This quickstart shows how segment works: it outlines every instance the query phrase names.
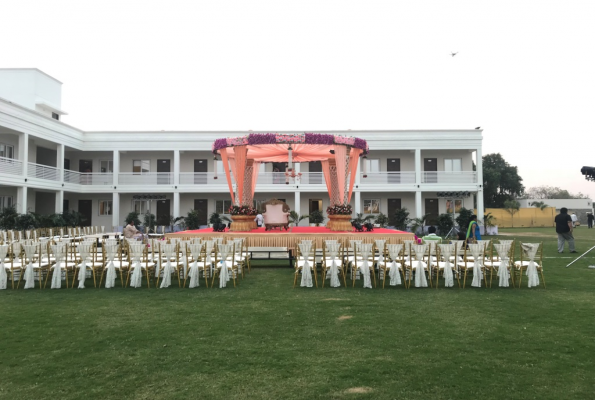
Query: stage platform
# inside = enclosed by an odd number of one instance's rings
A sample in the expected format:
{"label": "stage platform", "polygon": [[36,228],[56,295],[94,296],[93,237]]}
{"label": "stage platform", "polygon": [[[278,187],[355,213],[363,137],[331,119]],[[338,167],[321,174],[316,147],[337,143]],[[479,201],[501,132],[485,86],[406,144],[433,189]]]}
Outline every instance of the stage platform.
{"label": "stage platform", "polygon": [[205,239],[209,239],[214,237],[239,238],[246,238],[248,247],[284,247],[290,249],[294,249],[296,243],[302,240],[313,240],[318,248],[322,247],[323,240],[334,239],[346,244],[350,240],[361,240],[365,243],[369,243],[373,242],[377,239],[385,239],[387,243],[394,244],[403,243],[404,240],[414,240],[416,236],[409,232],[380,228],[376,228],[371,232],[342,232],[332,231],[325,227],[293,227],[286,231],[272,230],[266,231],[263,227],[247,232],[229,232],[227,228],[225,232],[213,232],[212,228],[196,230],[190,230],[166,234],[166,237],[177,238],[185,238],[200,237]]}

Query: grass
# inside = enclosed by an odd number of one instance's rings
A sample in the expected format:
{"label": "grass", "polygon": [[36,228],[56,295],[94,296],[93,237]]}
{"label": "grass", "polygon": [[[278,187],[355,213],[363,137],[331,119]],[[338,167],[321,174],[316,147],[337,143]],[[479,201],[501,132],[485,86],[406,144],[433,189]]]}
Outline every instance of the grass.
{"label": "grass", "polygon": [[[221,398],[250,399],[585,399],[595,398],[595,284],[595,271],[585,267],[595,263],[595,252],[567,268],[563,267],[577,255],[557,255],[554,229],[500,229],[528,242],[544,241],[546,289],[519,289],[413,289],[394,288],[367,290],[359,288],[292,289],[292,269],[257,268],[235,289],[164,289],[8,290],[0,292],[0,399],[122,399],[217,399]],[[595,244],[595,230],[577,229],[577,250],[581,253]]]}

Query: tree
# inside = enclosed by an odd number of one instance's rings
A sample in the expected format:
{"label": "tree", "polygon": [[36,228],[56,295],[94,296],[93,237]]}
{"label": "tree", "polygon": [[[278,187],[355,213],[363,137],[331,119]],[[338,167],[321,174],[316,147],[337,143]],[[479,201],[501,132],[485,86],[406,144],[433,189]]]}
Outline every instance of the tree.
{"label": "tree", "polygon": [[503,208],[505,201],[512,200],[522,195],[524,191],[524,187],[522,184],[522,179],[518,174],[517,166],[512,166],[505,161],[501,154],[496,153],[494,154],[488,154],[483,157],[483,173],[484,199],[486,207],[497,208]]}
{"label": "tree", "polygon": [[443,213],[438,216],[437,223],[437,227],[440,235],[444,237],[450,232],[454,225],[453,218],[452,220],[452,215],[448,213]]}
{"label": "tree", "polygon": [[544,210],[545,208],[549,207],[545,202],[541,201],[536,201],[529,204],[537,208],[540,208],[540,210]]}
{"label": "tree", "polygon": [[471,216],[474,215],[472,210],[462,207],[459,212],[459,214],[455,220],[459,226],[459,229],[465,232],[467,231],[469,224],[471,220]]}
{"label": "tree", "polygon": [[520,208],[520,204],[518,201],[514,200],[507,200],[504,202],[504,206],[503,208],[511,215],[512,223],[512,227],[514,227],[514,214],[518,212]]}
{"label": "tree", "polygon": [[409,213],[406,208],[402,208],[396,210],[392,217],[392,219],[390,223],[398,229],[402,231],[406,231],[407,227],[407,225],[410,221],[409,217]]}
{"label": "tree", "polygon": [[577,194],[573,194],[565,190],[558,187],[546,186],[538,186],[528,189],[525,193],[524,198],[533,199],[584,199],[588,198],[588,196],[580,192]]}

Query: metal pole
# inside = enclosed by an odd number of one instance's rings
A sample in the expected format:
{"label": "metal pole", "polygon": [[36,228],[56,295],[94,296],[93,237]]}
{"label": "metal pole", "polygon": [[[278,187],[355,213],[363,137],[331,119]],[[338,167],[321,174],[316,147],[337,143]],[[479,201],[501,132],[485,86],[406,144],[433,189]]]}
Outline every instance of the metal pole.
{"label": "metal pole", "polygon": [[580,256],[578,257],[565,267],[567,268],[574,263],[583,257],[592,250],[595,249],[595,246],[592,247]]}

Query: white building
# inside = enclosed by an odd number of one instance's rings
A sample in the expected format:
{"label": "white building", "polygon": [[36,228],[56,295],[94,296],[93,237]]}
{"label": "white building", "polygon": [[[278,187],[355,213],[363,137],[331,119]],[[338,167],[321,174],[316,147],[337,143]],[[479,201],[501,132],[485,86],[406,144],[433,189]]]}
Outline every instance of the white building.
{"label": "white building", "polygon": [[[61,82],[36,69],[0,69],[0,208],[14,204],[20,213],[32,211],[43,214],[60,213],[64,210],[77,210],[87,217],[87,225],[121,226],[129,211],[150,212],[157,215],[159,225],[166,224],[170,216],[184,216],[191,209],[200,210],[204,224],[212,211],[224,213],[231,201],[221,162],[214,159],[210,148],[217,138],[246,135],[250,132],[163,131],[155,132],[85,132],[61,122]],[[473,209],[475,196],[479,216],[483,216],[482,169],[482,130],[367,131],[318,132],[360,137],[368,141],[370,152],[360,165],[351,202],[356,212],[393,214],[395,209],[405,206],[410,212],[410,217],[419,217],[428,213],[435,217],[446,210],[448,200],[441,192],[470,192],[470,196],[457,201],[457,205]],[[254,198],[258,201],[279,197],[300,214],[306,214],[315,209],[325,210],[329,202],[319,163],[302,163],[295,166],[302,174],[301,180],[287,184],[283,173],[274,173],[274,167],[283,171],[284,165],[262,164]],[[478,171],[473,170],[474,160]]]}

